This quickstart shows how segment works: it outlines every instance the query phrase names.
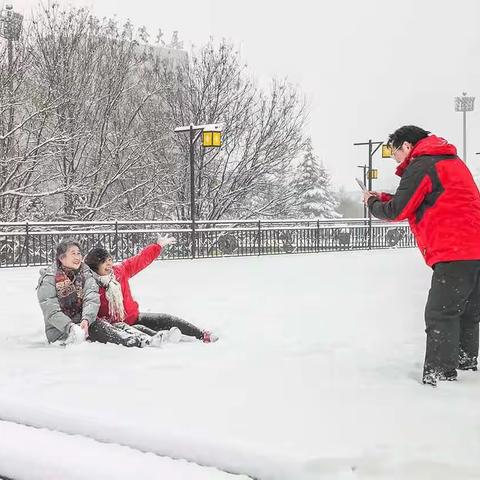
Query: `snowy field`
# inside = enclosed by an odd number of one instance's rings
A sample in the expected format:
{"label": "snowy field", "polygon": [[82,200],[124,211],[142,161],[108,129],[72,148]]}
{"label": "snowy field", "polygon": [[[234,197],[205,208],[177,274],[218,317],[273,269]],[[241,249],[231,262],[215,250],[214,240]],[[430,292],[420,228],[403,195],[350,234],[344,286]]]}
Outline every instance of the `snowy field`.
{"label": "snowy field", "polygon": [[480,373],[459,372],[459,382],[441,383],[437,389],[420,385],[424,346],[423,310],[431,275],[415,249],[169,262],[157,262],[131,281],[134,292],[144,310],[171,312],[221,335],[217,344],[187,343],[156,349],[129,349],[111,345],[86,344],[61,349],[44,342],[43,323],[35,295],[38,268],[0,269],[1,298],[0,307],[0,475],[18,480],[55,479],[209,479],[311,480],[318,479],[478,479],[480,475]]}

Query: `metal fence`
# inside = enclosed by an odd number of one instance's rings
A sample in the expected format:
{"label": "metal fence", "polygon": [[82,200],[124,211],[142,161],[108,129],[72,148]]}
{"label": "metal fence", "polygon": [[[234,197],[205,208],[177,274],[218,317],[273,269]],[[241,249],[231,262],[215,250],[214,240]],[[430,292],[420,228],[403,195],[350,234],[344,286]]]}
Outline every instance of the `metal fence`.
{"label": "metal fence", "polygon": [[343,219],[339,220],[308,220],[208,221],[196,222],[193,236],[190,222],[133,221],[79,222],[48,222],[0,223],[0,267],[43,265],[51,263],[54,259],[56,245],[61,239],[69,237],[80,241],[86,253],[91,247],[102,246],[110,251],[115,260],[119,261],[135,254],[147,244],[156,241],[158,233],[168,233],[177,239],[177,245],[169,247],[163,255],[163,259],[205,258],[231,256],[270,255],[277,254],[389,248],[414,246],[414,240],[407,224],[387,224],[389,223],[360,219]]}

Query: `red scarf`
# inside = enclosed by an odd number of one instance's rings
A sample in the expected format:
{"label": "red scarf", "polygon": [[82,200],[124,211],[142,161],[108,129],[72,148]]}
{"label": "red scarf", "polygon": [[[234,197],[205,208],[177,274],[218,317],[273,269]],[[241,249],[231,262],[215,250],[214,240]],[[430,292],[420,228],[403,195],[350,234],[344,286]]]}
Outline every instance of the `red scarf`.
{"label": "red scarf", "polygon": [[62,312],[71,319],[82,314],[84,293],[85,277],[82,268],[76,270],[68,269],[64,267],[59,267],[55,276],[55,282],[57,295]]}

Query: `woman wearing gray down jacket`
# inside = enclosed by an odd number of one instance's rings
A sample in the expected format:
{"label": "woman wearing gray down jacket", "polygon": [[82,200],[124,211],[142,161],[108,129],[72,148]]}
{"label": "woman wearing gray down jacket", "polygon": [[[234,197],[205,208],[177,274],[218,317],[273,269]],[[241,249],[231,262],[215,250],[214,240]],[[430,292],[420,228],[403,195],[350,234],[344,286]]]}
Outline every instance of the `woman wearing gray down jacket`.
{"label": "woman wearing gray down jacket", "polygon": [[83,263],[80,244],[74,240],[62,240],[57,247],[56,261],[52,266],[41,270],[37,290],[37,296],[44,316],[46,337],[49,343],[58,342],[62,344],[69,344],[80,343],[87,339],[104,343],[111,342],[133,347],[160,346],[165,340],[161,333],[151,336],[136,330],[132,327],[129,332],[120,331],[103,320],[96,320],[100,304],[99,289],[98,284],[88,266]]}
{"label": "woman wearing gray down jacket", "polygon": [[88,337],[90,327],[96,319],[100,303],[97,283],[88,267],[82,261],[82,256],[79,243],[73,240],[62,240],[57,247],[56,263],[47,268],[41,270],[37,290],[37,296],[43,313],[45,324],[45,331],[48,342],[78,343]]}

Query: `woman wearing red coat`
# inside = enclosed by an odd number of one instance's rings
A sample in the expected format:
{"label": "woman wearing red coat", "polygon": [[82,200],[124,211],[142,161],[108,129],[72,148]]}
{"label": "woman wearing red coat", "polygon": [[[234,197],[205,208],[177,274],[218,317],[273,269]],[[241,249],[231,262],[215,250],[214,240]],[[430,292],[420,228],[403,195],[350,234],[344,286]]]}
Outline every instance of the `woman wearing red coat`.
{"label": "woman wearing red coat", "polygon": [[[177,317],[163,313],[148,313],[140,312],[138,304],[133,298],[129,283],[129,279],[140,272],[154,261],[158,257],[165,246],[174,244],[176,240],[172,237],[159,237],[158,242],[147,246],[136,255],[114,265],[111,254],[105,248],[94,248],[87,255],[84,261],[96,275],[99,286],[100,306],[97,317],[128,331],[129,324],[142,332],[153,335],[159,331],[167,331],[171,330],[174,335],[178,331],[185,337],[194,337],[207,343],[216,341],[219,337],[209,332],[201,329]],[[115,331],[109,333],[115,336]]]}

